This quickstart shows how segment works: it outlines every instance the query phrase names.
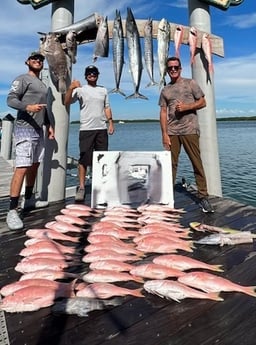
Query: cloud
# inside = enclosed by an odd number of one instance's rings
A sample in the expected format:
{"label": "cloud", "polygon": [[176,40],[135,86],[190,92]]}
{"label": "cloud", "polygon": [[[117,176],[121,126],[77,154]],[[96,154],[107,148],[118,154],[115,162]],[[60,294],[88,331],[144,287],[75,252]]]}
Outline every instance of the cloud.
{"label": "cloud", "polygon": [[252,13],[235,15],[231,15],[224,21],[223,25],[227,25],[235,27],[241,29],[255,28],[256,26],[256,12]]}

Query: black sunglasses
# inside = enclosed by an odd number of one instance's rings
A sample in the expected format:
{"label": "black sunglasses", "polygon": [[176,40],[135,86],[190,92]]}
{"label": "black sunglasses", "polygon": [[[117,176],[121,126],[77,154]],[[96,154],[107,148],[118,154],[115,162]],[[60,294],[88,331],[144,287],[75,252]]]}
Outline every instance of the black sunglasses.
{"label": "black sunglasses", "polygon": [[29,60],[39,60],[41,62],[45,61],[44,60],[44,58],[39,56],[34,56],[36,57],[30,57]]}
{"label": "black sunglasses", "polygon": [[180,68],[180,66],[168,66],[167,69],[167,71],[172,71],[170,70],[178,71]]}
{"label": "black sunglasses", "polygon": [[96,71],[89,71],[91,72],[87,72],[86,75],[87,77],[89,75],[98,76],[98,72]]}

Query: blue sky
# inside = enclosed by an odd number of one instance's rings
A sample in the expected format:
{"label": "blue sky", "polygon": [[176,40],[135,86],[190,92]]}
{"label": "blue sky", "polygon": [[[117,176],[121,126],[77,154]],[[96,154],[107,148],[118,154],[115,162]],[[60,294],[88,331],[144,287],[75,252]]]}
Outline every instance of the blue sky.
{"label": "blue sky", "polygon": [[[223,38],[225,57],[213,56],[214,68],[214,80],[217,118],[239,116],[256,116],[256,53],[254,41],[256,30],[256,5],[254,0],[245,0],[241,5],[231,7],[226,11],[210,7],[211,19],[211,33]],[[39,38],[38,31],[47,32],[51,31],[51,5],[35,10],[29,5],[22,5],[16,0],[5,0],[0,12],[1,34],[0,75],[0,118],[4,117],[7,113],[16,114],[15,110],[7,107],[6,98],[12,80],[18,75],[27,72],[24,62],[29,52],[39,48]],[[122,1],[116,0],[109,1],[95,0],[91,2],[84,0],[75,0],[74,23],[96,12],[105,16],[110,20],[114,19],[116,9],[120,10],[122,18],[126,19],[126,9],[130,6],[136,19],[146,19],[151,16],[155,21],[165,18],[170,22],[189,26],[189,18],[187,0],[162,0],[158,1],[138,0],[134,6],[134,1],[126,0]],[[132,119],[159,118],[158,100],[159,90],[158,86],[146,88],[148,81],[146,69],[144,67],[140,88],[140,92],[148,97],[148,101],[139,99],[127,100],[118,94],[110,94],[110,101],[115,119]],[[84,67],[92,63],[92,59],[94,44],[82,44],[78,48],[77,63],[73,65],[73,78],[79,79],[83,84],[84,80]],[[112,64],[112,53],[110,48],[110,54],[108,58],[98,58],[97,65],[101,72],[99,82],[110,90],[115,86]],[[128,95],[133,92],[133,85],[129,69],[129,61],[126,55],[121,82],[121,89]],[[191,70],[189,64],[189,48],[186,44],[181,47],[181,57],[183,65],[183,77],[191,77]],[[70,115],[71,120],[79,120],[79,110],[76,105],[72,105]],[[157,81],[159,75],[156,48],[158,43],[154,39],[155,55],[155,62],[154,73]],[[170,55],[174,55],[174,46],[172,41],[170,47]]]}

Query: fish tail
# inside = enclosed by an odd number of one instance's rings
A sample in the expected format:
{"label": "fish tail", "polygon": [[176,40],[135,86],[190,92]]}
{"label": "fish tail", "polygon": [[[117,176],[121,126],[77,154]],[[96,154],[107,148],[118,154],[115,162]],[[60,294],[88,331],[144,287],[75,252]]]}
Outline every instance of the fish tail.
{"label": "fish tail", "polygon": [[108,92],[111,93],[118,93],[125,97],[126,97],[125,93],[123,93],[119,88],[115,88],[110,91]]}
{"label": "fish tail", "polygon": [[242,292],[253,297],[256,297],[256,293],[255,289],[256,291],[256,286],[247,286],[249,287],[244,287],[239,291]]}
{"label": "fish tail", "polygon": [[126,99],[139,98],[147,100],[149,99],[147,97],[143,95],[138,92],[136,92],[126,97]]}

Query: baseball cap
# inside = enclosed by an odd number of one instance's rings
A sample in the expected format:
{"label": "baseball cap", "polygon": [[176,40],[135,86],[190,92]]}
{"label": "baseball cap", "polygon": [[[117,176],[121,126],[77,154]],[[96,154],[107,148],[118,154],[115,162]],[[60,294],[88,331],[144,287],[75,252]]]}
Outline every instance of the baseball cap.
{"label": "baseball cap", "polygon": [[97,67],[93,65],[90,65],[86,67],[85,70],[85,75],[87,75],[92,72],[97,73],[95,74],[99,74],[99,71]]}
{"label": "baseball cap", "polygon": [[28,59],[30,59],[35,57],[39,57],[43,60],[42,61],[46,58],[38,51],[33,51],[33,53],[32,51],[28,57]]}

